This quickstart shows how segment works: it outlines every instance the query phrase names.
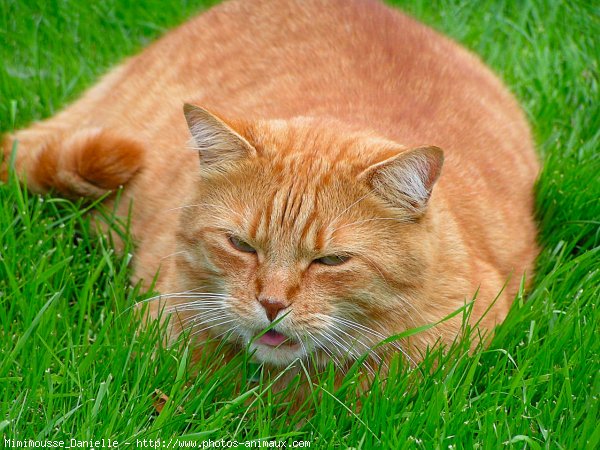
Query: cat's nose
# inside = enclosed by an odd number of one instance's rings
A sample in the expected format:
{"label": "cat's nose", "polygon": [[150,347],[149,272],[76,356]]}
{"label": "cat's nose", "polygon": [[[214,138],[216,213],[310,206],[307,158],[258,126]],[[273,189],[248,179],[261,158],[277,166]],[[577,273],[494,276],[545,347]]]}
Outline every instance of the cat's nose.
{"label": "cat's nose", "polygon": [[270,321],[274,321],[277,316],[279,312],[289,306],[289,305],[277,299],[270,297],[259,297],[258,301],[263,307],[266,313],[267,317]]}

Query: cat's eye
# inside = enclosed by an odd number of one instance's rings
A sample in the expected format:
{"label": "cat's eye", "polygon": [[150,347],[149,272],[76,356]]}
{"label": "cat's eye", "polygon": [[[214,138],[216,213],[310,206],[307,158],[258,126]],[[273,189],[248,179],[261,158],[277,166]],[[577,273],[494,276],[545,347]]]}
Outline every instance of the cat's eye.
{"label": "cat's eye", "polygon": [[331,266],[335,266],[343,264],[348,261],[350,257],[346,255],[329,255],[314,260],[314,262],[325,265]]}
{"label": "cat's eye", "polygon": [[250,253],[256,253],[256,250],[251,245],[246,242],[235,236],[231,235],[230,237],[229,235],[229,240],[232,246],[236,249],[243,252]]}

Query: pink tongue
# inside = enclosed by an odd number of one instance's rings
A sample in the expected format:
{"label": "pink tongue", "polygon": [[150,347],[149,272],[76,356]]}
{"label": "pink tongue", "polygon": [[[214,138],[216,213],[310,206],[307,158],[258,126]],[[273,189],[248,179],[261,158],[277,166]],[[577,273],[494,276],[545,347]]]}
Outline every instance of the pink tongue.
{"label": "pink tongue", "polygon": [[258,343],[270,346],[278,346],[287,340],[287,336],[283,334],[273,330],[269,330],[258,339]]}

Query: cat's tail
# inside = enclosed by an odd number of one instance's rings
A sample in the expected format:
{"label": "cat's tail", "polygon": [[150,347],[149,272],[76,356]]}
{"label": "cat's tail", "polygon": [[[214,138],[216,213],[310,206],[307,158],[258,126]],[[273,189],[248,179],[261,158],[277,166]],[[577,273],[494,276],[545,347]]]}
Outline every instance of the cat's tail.
{"label": "cat's tail", "polygon": [[54,191],[71,198],[80,197],[96,198],[127,183],[140,171],[143,165],[144,147],[140,142],[108,129],[98,128],[87,128],[75,130],[48,130],[43,123],[0,138],[2,154],[0,156],[0,180],[8,180],[11,164],[19,179],[24,182],[30,190],[39,193]]}

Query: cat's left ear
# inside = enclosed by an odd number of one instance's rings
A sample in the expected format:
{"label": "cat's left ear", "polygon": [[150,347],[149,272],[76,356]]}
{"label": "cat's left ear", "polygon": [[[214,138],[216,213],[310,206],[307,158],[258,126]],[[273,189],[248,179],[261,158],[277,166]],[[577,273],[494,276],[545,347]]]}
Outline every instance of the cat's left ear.
{"label": "cat's left ear", "polygon": [[255,154],[257,152],[250,143],[222,120],[215,115],[204,109],[190,104],[184,104],[184,113],[191,134],[193,139],[194,148],[198,150],[202,167],[206,169],[220,168],[227,164]]}
{"label": "cat's left ear", "polygon": [[417,148],[404,151],[384,161],[374,164],[366,169],[359,175],[359,179],[363,179],[382,197],[393,206],[411,210],[416,213],[424,212],[430,197],[434,185],[440,174],[444,159],[443,152],[439,147],[430,146]]}

